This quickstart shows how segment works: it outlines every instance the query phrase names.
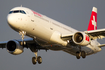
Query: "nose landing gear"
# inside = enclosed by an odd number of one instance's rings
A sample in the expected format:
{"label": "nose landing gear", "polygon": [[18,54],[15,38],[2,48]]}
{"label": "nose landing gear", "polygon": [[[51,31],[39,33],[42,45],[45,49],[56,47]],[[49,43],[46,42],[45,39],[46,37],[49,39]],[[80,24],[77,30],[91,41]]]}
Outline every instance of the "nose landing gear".
{"label": "nose landing gear", "polygon": [[19,31],[19,35],[21,35],[22,39],[21,45],[25,45],[26,43],[25,41],[24,43],[24,38],[26,34],[26,32],[24,31]]}

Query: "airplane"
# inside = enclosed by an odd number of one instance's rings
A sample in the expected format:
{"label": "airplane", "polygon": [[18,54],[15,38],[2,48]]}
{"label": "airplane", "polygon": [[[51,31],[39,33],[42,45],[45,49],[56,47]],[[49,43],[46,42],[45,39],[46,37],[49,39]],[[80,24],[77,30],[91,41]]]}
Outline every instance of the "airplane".
{"label": "airplane", "polygon": [[[14,30],[20,34],[21,38],[22,39],[16,40],[17,39],[6,41],[0,42],[0,48],[6,48],[9,53],[14,55],[18,55],[24,52],[24,48],[29,48],[35,55],[35,57],[32,57],[32,63],[35,65],[37,63],[41,64],[42,62],[42,57],[40,56],[38,56],[37,52],[40,50],[45,50],[45,51],[49,50],[56,51],[63,51],[72,55],[76,56],[77,59],[80,59],[82,57],[83,59],[87,57],[86,56],[94,54],[101,51],[101,48],[105,46],[105,44],[101,44],[96,40],[99,39],[105,38],[105,29],[97,29],[97,8],[95,7],[92,8],[92,11],[88,27],[86,31],[79,31],[66,25],[52,19],[47,17],[47,16],[41,14],[28,8],[24,7],[20,6],[22,7],[14,7],[14,8],[10,10],[9,14],[7,16],[7,22],[10,27]],[[29,36],[31,38],[25,39],[24,39],[25,36]]]}

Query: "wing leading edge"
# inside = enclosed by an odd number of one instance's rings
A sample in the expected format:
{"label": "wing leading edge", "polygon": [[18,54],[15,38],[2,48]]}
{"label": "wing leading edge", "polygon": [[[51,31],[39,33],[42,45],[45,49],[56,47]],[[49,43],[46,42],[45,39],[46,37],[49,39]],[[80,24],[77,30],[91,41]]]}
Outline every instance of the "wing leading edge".
{"label": "wing leading edge", "polygon": [[105,29],[98,29],[98,30],[86,31],[84,31],[86,34],[90,36],[90,38],[94,40],[95,39],[100,39],[105,38]]}

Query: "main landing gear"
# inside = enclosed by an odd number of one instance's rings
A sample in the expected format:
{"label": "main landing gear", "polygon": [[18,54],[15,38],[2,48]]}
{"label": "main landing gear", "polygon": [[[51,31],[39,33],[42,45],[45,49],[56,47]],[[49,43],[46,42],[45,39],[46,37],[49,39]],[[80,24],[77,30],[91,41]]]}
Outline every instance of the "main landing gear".
{"label": "main landing gear", "polygon": [[36,55],[36,57],[32,57],[32,62],[34,65],[38,62],[40,65],[42,63],[42,59],[41,56],[39,56],[37,57],[37,52],[33,53]]}
{"label": "main landing gear", "polygon": [[86,52],[81,50],[81,46],[79,46],[79,50],[81,51],[77,51],[76,54],[76,58],[79,59],[81,58],[79,57],[86,58]]}
{"label": "main landing gear", "polygon": [[76,52],[76,58],[79,59],[80,59],[81,55],[83,57],[81,58],[86,58],[86,54],[85,51],[80,51],[82,52]]}

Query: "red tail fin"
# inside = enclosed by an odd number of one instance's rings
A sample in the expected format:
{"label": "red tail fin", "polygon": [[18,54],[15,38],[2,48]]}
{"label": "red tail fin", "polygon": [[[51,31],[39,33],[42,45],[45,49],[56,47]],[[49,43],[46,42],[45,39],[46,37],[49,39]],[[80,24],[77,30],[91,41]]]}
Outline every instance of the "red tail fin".
{"label": "red tail fin", "polygon": [[90,19],[87,31],[93,30],[97,30],[97,8],[95,7],[93,7]]}

